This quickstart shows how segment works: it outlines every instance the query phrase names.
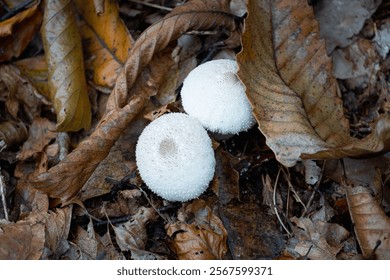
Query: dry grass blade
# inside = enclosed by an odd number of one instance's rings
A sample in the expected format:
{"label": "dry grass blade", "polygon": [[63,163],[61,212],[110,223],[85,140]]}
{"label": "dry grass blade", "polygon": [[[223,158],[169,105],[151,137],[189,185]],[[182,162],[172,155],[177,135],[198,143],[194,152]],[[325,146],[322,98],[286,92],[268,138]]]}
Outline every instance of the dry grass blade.
{"label": "dry grass blade", "polygon": [[368,189],[361,186],[353,187],[347,184],[347,200],[352,220],[353,221],[358,241],[364,257],[368,258],[383,259],[390,259],[390,218],[385,213]]}
{"label": "dry grass blade", "polygon": [[88,95],[85,76],[81,39],[73,10],[73,5],[71,0],[56,0],[50,1],[44,0],[44,17],[41,29],[42,36],[48,68],[49,80],[49,87],[51,94],[51,98],[57,117],[57,130],[62,131],[77,131],[83,128],[89,130],[91,123],[91,110]]}

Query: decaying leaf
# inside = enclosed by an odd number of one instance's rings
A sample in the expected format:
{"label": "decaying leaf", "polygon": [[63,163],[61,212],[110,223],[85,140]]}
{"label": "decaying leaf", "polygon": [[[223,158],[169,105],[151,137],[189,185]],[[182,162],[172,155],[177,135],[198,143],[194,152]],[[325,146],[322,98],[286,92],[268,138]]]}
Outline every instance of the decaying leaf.
{"label": "decaying leaf", "polygon": [[251,0],[248,4],[248,15],[243,36],[243,50],[238,57],[238,62],[240,67],[239,75],[247,89],[247,93],[260,129],[267,139],[267,143],[274,152],[278,160],[286,166],[292,166],[302,158],[320,159],[331,158],[340,158],[350,156],[362,156],[388,150],[390,142],[390,117],[385,115],[378,119],[372,133],[363,140],[356,140],[350,137],[348,122],[343,115],[342,103],[338,96],[339,90],[336,81],[331,75],[331,61],[327,56],[324,44],[319,38],[318,27],[311,8],[305,1],[296,1],[292,4],[285,0],[272,1],[268,0]]}
{"label": "decaying leaf", "polygon": [[364,257],[378,259],[390,259],[390,218],[385,214],[383,210],[367,188],[360,186],[353,187],[347,184],[347,199],[351,217],[353,222],[358,241]]}
{"label": "decaying leaf", "polygon": [[22,149],[18,155],[18,159],[23,160],[27,159],[33,155],[38,152],[42,152],[45,147],[49,144],[49,142],[55,138],[57,134],[54,130],[55,130],[55,124],[51,122],[47,119],[36,117],[33,122],[29,128],[29,136],[27,140],[23,145]]}
{"label": "decaying leaf", "polygon": [[295,246],[294,250],[302,256],[306,256],[310,259],[325,260],[335,260],[338,253],[339,253],[343,246],[342,242],[348,237],[348,231],[339,225],[334,223],[329,223],[322,221],[317,221],[314,223],[310,218],[300,218],[294,217],[290,220],[297,226],[293,228],[295,239]]}
{"label": "decaying leaf", "polygon": [[25,78],[21,77],[19,70],[15,67],[11,65],[2,64],[4,65],[0,65],[0,86],[3,90],[0,91],[0,98],[5,99],[6,109],[16,120],[18,118],[18,114],[22,106],[30,121],[31,120],[40,114],[39,109],[42,102],[38,97],[36,90]]}
{"label": "decaying leaf", "polygon": [[93,82],[99,86],[112,88],[118,74],[126,60],[133,43],[133,40],[125,25],[119,16],[118,4],[112,0],[105,0],[101,9],[105,12],[99,13],[96,12],[94,2],[88,1],[76,0],[77,12],[81,17],[80,26],[80,31],[83,38],[83,44],[86,50],[86,68],[93,73]]}
{"label": "decaying leaf", "polygon": [[16,223],[5,223],[3,219],[0,223],[0,260],[39,260],[43,253],[45,238],[45,225],[42,223],[34,221],[32,222],[24,220],[19,221]]}
{"label": "decaying leaf", "polygon": [[77,131],[83,128],[89,130],[91,123],[91,109],[89,101],[84,69],[81,39],[77,25],[73,9],[73,5],[71,0],[43,0],[44,16],[41,30],[48,70],[49,82],[49,88],[54,109],[57,115],[57,131]]}
{"label": "decaying leaf", "polygon": [[[73,243],[77,246],[77,250],[75,251],[79,252],[77,258],[71,258],[74,259],[89,260],[93,260],[97,258],[98,252],[98,243],[92,221],[91,220],[88,224],[88,225],[86,230],[78,226],[75,235],[76,235],[72,242]],[[72,254],[72,251],[68,252]]]}
{"label": "decaying leaf", "polygon": [[268,207],[261,205],[255,196],[243,201],[235,200],[227,204],[220,207],[221,219],[228,233],[229,238],[228,240],[230,252],[233,259],[243,260],[254,259],[271,259],[276,258],[283,248],[285,244],[285,236],[278,228],[277,222],[274,215],[270,215]]}
{"label": "decaying leaf", "polygon": [[0,221],[0,259],[22,259],[20,260],[46,258],[50,255],[55,254],[60,254],[66,251],[63,246],[63,242],[67,243],[67,241],[70,226],[71,216],[71,207],[63,209],[59,209],[55,212],[33,212],[28,216],[26,218],[15,223]]}
{"label": "decaying leaf", "polygon": [[27,78],[40,94],[50,100],[50,94],[48,86],[48,79],[47,66],[45,57],[43,55],[37,56],[30,58],[22,59],[15,62],[14,65],[19,69],[23,76]]}
{"label": "decaying leaf", "polygon": [[170,247],[177,255],[179,259],[186,260],[197,260],[218,259],[222,259],[227,251],[227,246],[226,242],[227,238],[227,233],[221,221],[206,204],[204,200],[196,200],[193,202],[186,205],[180,210],[179,217],[179,221],[167,224],[166,228],[168,236],[171,237]]}
{"label": "decaying leaf", "polygon": [[148,240],[146,229],[146,224],[154,220],[157,216],[157,214],[153,208],[140,207],[137,213],[128,221],[118,226],[113,226],[116,236],[116,240],[118,245],[122,251],[130,251],[132,259],[137,260],[159,259],[163,258],[156,254],[149,252],[145,250],[147,240]]}
{"label": "decaying leaf", "polygon": [[28,134],[27,129],[23,122],[8,121],[6,122],[0,123],[0,141],[4,141],[4,143],[7,147],[24,142],[27,138]]}
{"label": "decaying leaf", "polygon": [[0,22],[0,47],[1,51],[0,56],[0,62],[8,61],[15,57],[19,57],[28,44],[39,29],[40,25],[42,21],[42,13],[39,7],[39,1],[35,1],[36,3],[34,5],[10,18]]}

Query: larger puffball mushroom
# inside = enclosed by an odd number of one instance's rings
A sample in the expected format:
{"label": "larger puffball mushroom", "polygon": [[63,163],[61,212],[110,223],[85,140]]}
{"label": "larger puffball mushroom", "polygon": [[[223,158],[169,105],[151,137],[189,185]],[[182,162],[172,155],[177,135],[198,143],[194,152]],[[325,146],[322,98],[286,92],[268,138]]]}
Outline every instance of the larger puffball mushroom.
{"label": "larger puffball mushroom", "polygon": [[183,107],[186,113],[198,119],[207,130],[221,134],[236,134],[242,131],[245,131],[252,127],[256,122],[252,114],[252,108],[248,100],[245,92],[245,88],[237,76],[238,66],[236,61],[227,59],[219,59],[210,61],[202,64],[191,71],[184,81],[181,93]]}
{"label": "larger puffball mushroom", "polygon": [[136,147],[136,162],[141,177],[145,183],[152,191],[166,200],[175,201],[187,201],[196,198],[206,190],[213,177],[216,163],[211,140],[203,126],[195,119],[186,114],[180,113],[171,113],[162,116],[149,124],[143,131],[138,140]]}

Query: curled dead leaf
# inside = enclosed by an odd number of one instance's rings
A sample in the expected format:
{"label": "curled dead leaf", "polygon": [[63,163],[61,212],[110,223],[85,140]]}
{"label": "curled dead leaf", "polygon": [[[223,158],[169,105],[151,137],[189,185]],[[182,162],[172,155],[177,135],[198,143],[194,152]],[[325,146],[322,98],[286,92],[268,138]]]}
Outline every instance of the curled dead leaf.
{"label": "curled dead leaf", "polygon": [[73,5],[71,0],[43,0],[44,16],[41,30],[48,70],[49,82],[49,88],[54,109],[57,115],[57,131],[77,131],[83,128],[89,130],[91,123],[91,109],[89,101],[84,69],[81,39],[73,10]]}
{"label": "curled dead leaf", "polygon": [[268,0],[250,0],[248,6],[248,17],[245,23],[245,31],[243,35],[243,51],[237,56],[240,69],[238,74],[246,87],[248,97],[253,107],[253,111],[261,131],[266,137],[268,145],[274,152],[279,162],[286,166],[293,166],[300,158],[311,159],[320,159],[364,156],[388,150],[390,142],[390,118],[385,115],[378,119],[371,135],[362,140],[350,138],[348,121],[343,115],[343,109],[336,80],[331,75],[331,61],[327,56],[324,44],[319,38],[318,26],[311,7],[304,1],[296,1],[292,4],[285,0],[272,1]]}
{"label": "curled dead leaf", "polygon": [[[171,248],[177,255],[179,259],[186,260],[197,260],[218,259],[222,259],[227,251],[227,232],[221,221],[206,204],[204,200],[195,200],[195,201],[184,206],[181,210],[182,219],[177,222],[168,224],[166,226],[167,233],[171,240],[169,244]],[[185,216],[194,218],[190,220],[184,218]]]}
{"label": "curled dead leaf", "polygon": [[371,194],[369,189],[362,186],[353,187],[349,185],[346,185],[347,191],[347,200],[350,213],[359,244],[365,258],[386,259],[386,260],[390,259],[390,219],[384,212],[378,203]]}
{"label": "curled dead leaf", "polygon": [[11,146],[17,144],[24,142],[27,138],[28,134],[27,129],[23,122],[8,121],[6,122],[0,123],[0,141],[4,141],[4,143],[6,148]]}

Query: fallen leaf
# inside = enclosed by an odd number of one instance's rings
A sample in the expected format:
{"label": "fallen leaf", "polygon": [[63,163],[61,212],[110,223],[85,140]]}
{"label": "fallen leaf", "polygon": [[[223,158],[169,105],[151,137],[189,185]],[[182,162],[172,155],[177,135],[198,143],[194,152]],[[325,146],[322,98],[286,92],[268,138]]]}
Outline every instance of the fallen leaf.
{"label": "fallen leaf", "polygon": [[93,82],[99,86],[112,88],[113,87],[118,74],[126,60],[130,50],[133,44],[133,40],[126,27],[119,15],[118,4],[112,0],[105,0],[101,9],[105,12],[99,13],[96,12],[94,2],[90,1],[86,1],[76,0],[75,2],[78,14],[82,20],[80,20],[80,30],[86,54],[86,69],[92,72]]}
{"label": "fallen leaf", "polygon": [[28,134],[27,129],[23,122],[7,121],[6,122],[0,123],[0,141],[3,141],[7,148],[11,146],[19,144],[24,142],[27,138]]}
{"label": "fallen leaf", "polygon": [[301,218],[293,217],[290,219],[295,225],[293,230],[296,242],[294,250],[302,256],[306,256],[310,259],[317,260],[335,260],[338,253],[339,253],[343,246],[342,242],[347,238],[349,234],[347,230],[337,224],[324,222],[325,221],[316,221],[315,223],[308,218]]}
{"label": "fallen leaf", "polygon": [[226,205],[220,207],[221,218],[228,234],[228,241],[231,255],[233,259],[243,260],[268,259],[276,258],[283,249],[285,245],[285,239],[284,235],[278,228],[275,216],[270,214],[268,207],[262,205],[255,197],[241,201],[233,201]]}
{"label": "fallen leaf", "polygon": [[223,259],[223,258],[227,251],[227,246],[226,242],[227,238],[227,233],[221,221],[206,204],[205,201],[198,199],[189,204],[187,204],[180,210],[182,217],[193,217],[190,219],[183,218],[176,222],[167,224],[166,227],[167,233],[171,240],[169,244],[171,248],[181,260],[200,260]]}
{"label": "fallen leaf", "polygon": [[42,152],[49,142],[56,138],[57,134],[54,130],[55,130],[55,124],[49,121],[48,119],[36,117],[33,122],[29,128],[29,136],[27,140],[24,144],[17,157],[20,160],[25,160],[33,155],[38,152]]}
{"label": "fallen leaf", "polygon": [[[19,69],[23,76],[27,78],[40,94],[47,98],[47,100],[50,100],[50,94],[48,84],[48,76],[46,60],[44,56],[42,55],[33,57],[19,60],[13,63]],[[49,103],[45,100],[44,100],[47,105]]]}
{"label": "fallen leaf", "polygon": [[42,21],[42,11],[38,8],[40,1],[35,1],[34,5],[10,18],[0,22],[0,47],[1,51],[0,56],[0,62],[8,61],[15,57],[19,57],[20,55],[30,42],[36,33],[38,31]]}
{"label": "fallen leaf", "polygon": [[111,260],[126,260],[124,256],[121,252],[118,252],[112,242],[109,232],[108,232],[102,236],[98,236],[98,242],[99,240],[98,247],[98,253],[99,251],[98,259]]}
{"label": "fallen leaf", "polygon": [[390,260],[390,219],[384,212],[372,195],[371,195],[370,190],[362,186],[357,186],[353,187],[348,184],[346,185],[347,191],[347,200],[351,218],[354,224],[354,227],[359,244],[365,258],[383,259]]}
{"label": "fallen leaf", "polygon": [[285,0],[272,1],[266,0],[250,0],[248,7],[248,15],[243,36],[243,51],[238,55],[239,71],[238,75],[246,86],[248,97],[253,107],[253,111],[261,131],[266,137],[267,144],[274,152],[278,161],[289,167],[293,166],[300,159],[320,159],[364,156],[385,151],[390,147],[390,118],[386,115],[381,116],[374,125],[372,134],[362,140],[350,138],[348,121],[343,115],[343,107],[339,95],[339,89],[336,81],[331,75],[331,60],[327,56],[324,44],[319,38],[318,27],[311,8],[305,1],[297,1],[292,4]]}
{"label": "fallen leaf", "polygon": [[17,120],[21,105],[29,120],[32,120],[36,116],[40,115],[40,106],[42,102],[39,98],[35,88],[24,78],[20,75],[20,71],[14,66],[5,64],[0,66],[0,85],[4,87],[4,91],[0,91],[0,96],[5,99],[6,108],[9,113]]}
{"label": "fallen leaf", "polygon": [[36,221],[21,220],[15,223],[9,223],[2,220],[0,222],[0,260],[36,260],[40,259],[44,251],[45,235],[45,226],[43,223]]}
{"label": "fallen leaf", "polygon": [[370,18],[376,10],[382,1],[372,0],[362,0],[348,1],[342,4],[336,0],[330,0],[326,1],[317,1],[318,3],[314,6],[315,8],[316,15],[320,24],[320,36],[325,39],[327,47],[328,53],[331,53],[337,47],[342,48],[346,47],[355,40],[356,36],[361,30],[366,20]]}
{"label": "fallen leaf", "polygon": [[57,115],[57,131],[77,131],[83,128],[89,130],[91,123],[91,107],[89,101],[84,69],[81,39],[73,10],[73,5],[71,0],[43,0],[44,15],[41,30],[42,37],[48,69],[49,90],[54,109]]}
{"label": "fallen leaf", "polygon": [[122,251],[131,251],[131,258],[135,260],[161,259],[163,258],[154,253],[146,251],[146,243],[148,239],[146,228],[146,224],[152,221],[157,218],[157,214],[153,208],[140,207],[137,213],[132,216],[130,220],[124,223],[117,226],[113,226],[115,233],[117,243],[119,247]]}
{"label": "fallen leaf", "polygon": [[77,248],[78,255],[77,259],[72,257],[71,259],[90,260],[94,260],[97,258],[98,252],[98,242],[96,238],[96,234],[93,225],[91,219],[87,226],[86,230],[78,226],[75,234],[75,238],[71,241]]}

